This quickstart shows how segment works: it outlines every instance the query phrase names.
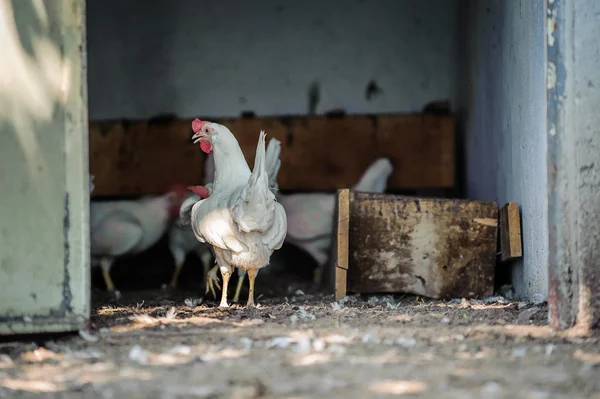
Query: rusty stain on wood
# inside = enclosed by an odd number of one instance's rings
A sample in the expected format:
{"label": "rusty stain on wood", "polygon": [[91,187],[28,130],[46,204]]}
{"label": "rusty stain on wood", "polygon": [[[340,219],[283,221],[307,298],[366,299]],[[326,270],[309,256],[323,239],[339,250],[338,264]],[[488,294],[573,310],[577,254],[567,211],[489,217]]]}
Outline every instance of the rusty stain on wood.
{"label": "rusty stain on wood", "polygon": [[498,208],[496,203],[474,201],[427,199],[355,192],[350,192],[349,250],[347,291],[367,293],[386,292],[405,292],[434,298],[487,296],[493,294],[493,281],[497,247],[497,230]]}
{"label": "rusty stain on wood", "polygon": [[337,220],[336,227],[337,237],[336,244],[335,285],[335,300],[338,301],[346,296],[347,288],[347,274],[349,259],[349,240],[350,218],[350,189],[343,189],[338,191],[337,202],[337,210],[336,214]]}
{"label": "rusty stain on wood", "polygon": [[522,257],[522,246],[521,231],[519,207],[517,203],[511,202],[502,207],[499,212],[500,226],[500,261],[503,262],[510,261]]}
{"label": "rusty stain on wood", "polygon": [[[407,115],[349,116],[342,118],[310,117],[231,119],[216,121],[226,126],[234,133],[249,164],[253,164],[259,131],[264,129],[269,137],[274,137],[282,142],[281,167],[278,178],[280,189],[288,190],[328,191],[353,186],[368,166],[378,157],[388,157],[396,167],[388,180],[388,189],[450,188],[454,186],[454,134],[455,118],[451,116],[408,114]],[[174,120],[168,123],[157,124],[146,121],[133,121],[99,122],[90,124],[90,169],[95,178],[94,196],[157,194],[164,193],[172,183],[202,184],[205,155],[191,141],[191,120]]]}

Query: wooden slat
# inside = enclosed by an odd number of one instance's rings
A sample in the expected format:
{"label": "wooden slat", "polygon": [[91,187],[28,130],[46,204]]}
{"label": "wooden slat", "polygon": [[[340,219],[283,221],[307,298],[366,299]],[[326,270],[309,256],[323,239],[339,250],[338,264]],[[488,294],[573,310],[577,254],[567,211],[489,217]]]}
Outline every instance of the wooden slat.
{"label": "wooden slat", "polygon": [[519,207],[517,203],[511,202],[513,203],[508,203],[500,209],[499,217],[500,219],[500,261],[505,262],[520,258],[522,255],[521,231]]}
{"label": "wooden slat", "polygon": [[336,234],[337,238],[336,242],[335,267],[335,300],[338,301],[346,296],[347,286],[347,274],[349,258],[349,239],[350,217],[350,190],[344,189],[338,191],[337,202],[337,210],[336,215],[337,219],[336,228]]}
{"label": "wooden slat", "polygon": [[[416,114],[412,115],[366,116],[350,116],[342,118],[319,117],[235,119],[217,121],[228,127],[236,136],[249,163],[253,163],[259,131],[264,128],[268,138],[275,137],[282,142],[282,164],[279,174],[279,187],[284,190],[329,191],[353,186],[367,167],[378,157],[387,156],[394,162],[395,169],[388,182],[389,189],[447,188],[454,186],[454,116]],[[191,120],[174,120],[167,123],[129,122],[110,122],[90,123],[90,171],[95,177],[95,195],[134,195],[163,193],[173,183],[202,184],[204,155],[191,141]]]}
{"label": "wooden slat", "polygon": [[347,270],[345,269],[336,267],[335,280],[335,301],[339,301],[344,298],[347,294]]}
{"label": "wooden slat", "polygon": [[497,204],[488,202],[430,199],[352,192],[350,204],[349,256],[347,290],[351,292],[371,293],[382,292],[405,292],[435,298],[487,296],[493,294],[493,281],[496,258],[498,209]]}

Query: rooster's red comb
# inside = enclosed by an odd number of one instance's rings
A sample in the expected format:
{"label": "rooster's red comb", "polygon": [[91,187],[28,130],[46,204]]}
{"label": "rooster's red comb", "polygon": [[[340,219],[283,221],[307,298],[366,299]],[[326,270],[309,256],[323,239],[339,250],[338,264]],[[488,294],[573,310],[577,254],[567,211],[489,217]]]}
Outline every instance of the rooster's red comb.
{"label": "rooster's red comb", "polygon": [[195,134],[196,133],[203,128],[202,127],[208,123],[210,122],[206,121],[201,121],[200,119],[196,118],[192,121],[192,128]]}

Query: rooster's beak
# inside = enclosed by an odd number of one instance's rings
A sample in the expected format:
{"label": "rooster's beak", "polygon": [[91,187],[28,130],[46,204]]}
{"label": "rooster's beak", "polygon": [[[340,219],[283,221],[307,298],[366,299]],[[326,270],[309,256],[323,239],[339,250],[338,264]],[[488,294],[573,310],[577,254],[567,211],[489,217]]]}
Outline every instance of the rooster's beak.
{"label": "rooster's beak", "polygon": [[192,137],[193,143],[196,143],[202,139],[205,138],[205,135],[201,133],[203,132],[196,132]]}

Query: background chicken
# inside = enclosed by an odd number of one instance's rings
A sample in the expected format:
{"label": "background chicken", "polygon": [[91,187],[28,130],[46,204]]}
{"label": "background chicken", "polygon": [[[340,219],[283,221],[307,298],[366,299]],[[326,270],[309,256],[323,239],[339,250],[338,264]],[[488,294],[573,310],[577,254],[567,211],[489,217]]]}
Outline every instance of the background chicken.
{"label": "background chicken", "polygon": [[[202,263],[204,282],[206,286],[205,293],[209,291],[215,296],[214,286],[220,286],[211,281],[209,286],[207,277],[209,270],[211,260],[214,256],[211,246],[205,243],[198,241],[189,223],[184,224],[180,216],[173,221],[169,230],[169,249],[174,259],[175,269],[170,285],[173,289],[177,287],[179,276],[187,255],[194,251]],[[205,168],[204,184],[205,183],[204,191],[197,193],[195,187],[187,187],[195,192],[188,192],[184,200],[181,205],[179,213],[183,212],[187,214],[184,220],[188,221],[192,206],[204,197],[206,197],[212,188],[212,181],[214,174],[214,163],[211,162],[210,168]],[[213,270],[216,272],[217,267]]]}
{"label": "background chicken", "polygon": [[[215,175],[210,196],[195,203],[191,209],[190,221],[194,232],[199,241],[211,244],[215,253],[215,257],[223,278],[222,296],[220,306],[227,307],[227,290],[231,273],[235,267],[247,271],[250,282],[250,288],[247,306],[254,306],[254,281],[259,269],[267,265],[273,251],[281,247],[285,238],[287,227],[287,220],[284,209],[276,200],[270,189],[266,169],[265,132],[260,132],[253,171],[251,172],[235,137],[225,126],[196,119],[192,124],[194,142],[200,142],[201,149],[207,153],[213,152]],[[188,211],[183,212],[182,207],[182,214],[187,218]],[[183,219],[183,224],[187,224],[187,219]]]}
{"label": "background chicken", "polygon": [[177,186],[164,195],[144,197],[138,200],[110,201],[95,201],[90,203],[90,210],[91,254],[94,261],[99,264],[108,290],[115,293],[115,287],[110,276],[110,270],[115,258],[123,255],[139,253],[151,247],[165,234],[172,218],[176,217],[185,194],[184,186]]}
{"label": "background chicken", "polygon": [[[198,241],[195,236],[190,226],[184,226],[179,218],[176,218],[171,224],[169,231],[169,248],[174,260],[175,270],[170,285],[173,289],[177,287],[179,276],[187,255],[194,251],[202,263],[204,280],[206,282],[206,277],[208,273],[211,259],[213,257],[210,245]],[[201,197],[194,193],[190,193],[186,199],[191,199],[195,202],[199,201]]]}
{"label": "background chicken", "polygon": [[[300,193],[290,195],[278,194],[277,199],[284,207],[288,216],[288,227],[286,241],[303,249],[313,256],[318,265],[315,274],[315,282],[319,284],[321,280],[322,270],[329,257],[334,231],[334,219],[336,204],[336,194],[328,193]],[[351,188],[355,191],[381,193],[385,192],[387,185],[387,180],[393,170],[391,162],[385,158],[379,158],[372,163],[363,174],[357,184]]]}

